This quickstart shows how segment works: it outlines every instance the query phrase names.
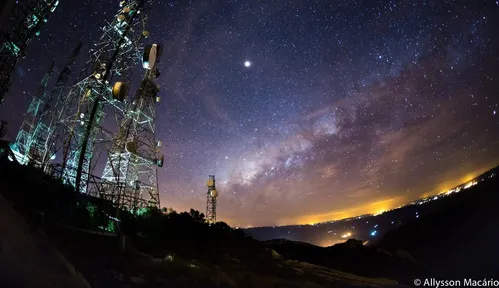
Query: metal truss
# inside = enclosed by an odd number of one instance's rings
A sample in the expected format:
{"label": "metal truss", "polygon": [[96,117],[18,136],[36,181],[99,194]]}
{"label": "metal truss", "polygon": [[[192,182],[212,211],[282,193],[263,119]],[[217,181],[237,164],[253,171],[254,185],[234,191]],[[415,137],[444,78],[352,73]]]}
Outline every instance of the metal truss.
{"label": "metal truss", "polygon": [[206,221],[210,224],[212,224],[216,223],[216,217],[217,199],[218,193],[215,186],[215,176],[213,175],[209,175],[209,178],[207,182],[208,190],[207,195],[207,199],[206,218],[205,216]]}
{"label": "metal truss", "polygon": [[40,34],[40,30],[43,24],[46,23],[59,4],[59,0],[26,0],[24,1],[16,1],[9,19],[2,26],[0,32],[0,105],[11,85],[11,78],[19,59],[25,57],[26,49],[29,43],[35,36]]}
{"label": "metal truss", "polygon": [[42,84],[30,105],[26,116],[20,130],[13,149],[18,156],[16,157],[19,163],[24,164],[30,163],[45,170],[50,169],[50,161],[56,157],[55,144],[57,140],[56,133],[61,113],[65,108],[64,102],[62,97],[64,89],[71,73],[71,69],[82,46],[81,41],[72,52],[67,63],[58,76],[54,89],[49,93],[46,92],[46,87],[54,69],[54,64],[50,67],[49,71],[43,79]]}
{"label": "metal truss", "polygon": [[72,68],[81,49],[83,43],[79,42],[69,57],[67,62],[59,74],[53,90],[51,92],[44,106],[34,133],[38,143],[37,147],[41,147],[37,154],[40,155],[40,164],[45,169],[49,169],[50,165],[50,161],[55,159],[56,155],[62,143],[58,143],[62,128],[60,123],[63,112],[69,106],[63,94],[72,71]]}
{"label": "metal truss", "polygon": [[91,51],[91,56],[86,65],[83,77],[72,88],[67,97],[66,103],[77,103],[75,110],[65,114],[61,121],[67,125],[63,153],[63,179],[72,185],[79,191],[83,193],[87,193],[87,185],[90,168],[97,142],[112,142],[112,132],[107,131],[101,126],[103,118],[112,113],[118,126],[128,104],[127,100],[113,97],[112,89],[114,82],[119,81],[129,83],[134,68],[140,58],[142,40],[147,37],[148,33],[145,29],[152,1],[148,0],[121,1],[119,10],[114,17],[113,22],[107,22],[103,29],[103,35]]}
{"label": "metal truss", "polygon": [[[42,164],[41,155],[38,153],[42,150],[44,143],[40,142],[35,133],[40,128],[37,124],[42,111],[42,108],[44,104],[49,97],[49,94],[46,88],[53,74],[54,70],[55,62],[52,62],[47,72],[42,79],[40,85],[29,106],[23,122],[16,138],[15,142],[11,147],[18,162],[23,165],[32,164],[39,168]],[[46,131],[38,131],[40,134]]]}
{"label": "metal truss", "polygon": [[[163,157],[158,155],[162,143],[156,140],[155,133],[155,107],[160,98],[156,95],[159,91],[159,86],[155,84],[154,79],[160,74],[153,63],[151,67],[147,67],[140,86],[123,120],[116,138],[108,155],[108,160],[104,169],[102,178],[104,182],[104,191],[100,196],[116,203],[120,207],[138,213],[143,209],[149,207],[160,208],[160,203],[157,179],[157,168],[163,166]],[[145,53],[148,56],[152,46],[148,46]],[[158,45],[154,45],[155,53]]]}

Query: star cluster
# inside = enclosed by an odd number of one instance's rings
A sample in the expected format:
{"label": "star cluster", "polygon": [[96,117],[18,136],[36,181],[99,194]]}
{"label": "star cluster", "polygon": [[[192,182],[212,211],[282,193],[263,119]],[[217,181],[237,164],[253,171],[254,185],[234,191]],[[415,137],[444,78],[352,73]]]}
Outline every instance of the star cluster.
{"label": "star cluster", "polygon": [[[219,192],[218,218],[233,225],[274,225],[317,222],[376,212],[409,202],[428,193],[443,191],[498,164],[499,156],[498,110],[499,44],[493,30],[498,24],[499,4],[494,1],[345,1],[233,1],[157,1],[150,18],[151,39],[164,45],[160,80],[163,100],[157,108],[158,137],[165,145],[165,166],[159,173],[162,205],[179,210],[193,208],[204,211],[206,198],[205,179],[215,173]],[[19,116],[26,109],[29,97],[51,59],[67,55],[81,36],[86,45],[99,38],[99,25],[113,14],[116,1],[81,1],[65,5],[44,29],[42,38],[32,42],[27,59],[21,62],[16,72],[14,85],[1,113],[9,115],[12,129],[22,121]]]}

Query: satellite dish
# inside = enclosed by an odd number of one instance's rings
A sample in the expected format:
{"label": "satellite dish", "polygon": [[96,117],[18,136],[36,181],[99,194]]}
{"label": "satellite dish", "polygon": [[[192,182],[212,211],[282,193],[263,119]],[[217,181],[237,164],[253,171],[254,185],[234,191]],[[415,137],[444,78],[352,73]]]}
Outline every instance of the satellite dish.
{"label": "satellite dish", "polygon": [[210,196],[213,198],[217,198],[218,194],[218,191],[214,189],[210,191]]}
{"label": "satellite dish", "polygon": [[59,0],[56,0],[50,10],[50,12],[54,12],[56,9],[59,3]]}
{"label": "satellite dish", "polygon": [[125,150],[130,153],[135,154],[137,151],[137,143],[135,142],[127,142],[125,146]]}
{"label": "satellite dish", "polygon": [[112,92],[113,98],[117,100],[122,101],[127,98],[128,92],[128,85],[124,82],[116,82],[113,87]]}
{"label": "satellite dish", "polygon": [[213,180],[212,179],[208,179],[210,180],[207,180],[207,185],[208,187],[212,187],[214,184]]}
{"label": "satellite dish", "polygon": [[157,158],[157,166],[161,168],[162,166],[163,168],[164,157],[162,154],[158,160]]}
{"label": "satellite dish", "polygon": [[122,12],[123,10],[123,13],[129,13],[131,10],[128,6],[124,8],[123,8]]}
{"label": "satellite dish", "polygon": [[150,34],[150,32],[146,30],[145,29],[142,33],[143,37],[147,38]]}
{"label": "satellite dish", "polygon": [[121,15],[118,15],[117,20],[121,22],[125,20],[126,18],[127,17],[123,14],[119,14]]}
{"label": "satellite dish", "polygon": [[143,68],[145,69],[149,69],[149,70],[153,68],[156,62],[157,54],[157,48],[158,48],[157,44],[147,45],[144,51],[143,58]]}

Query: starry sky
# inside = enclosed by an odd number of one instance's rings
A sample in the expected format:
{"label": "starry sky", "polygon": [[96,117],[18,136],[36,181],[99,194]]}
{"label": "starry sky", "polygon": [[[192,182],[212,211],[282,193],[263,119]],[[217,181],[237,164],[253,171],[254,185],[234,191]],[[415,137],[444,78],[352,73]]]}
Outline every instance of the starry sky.
{"label": "starry sky", "polygon": [[[150,40],[164,44],[160,78],[162,102],[157,107],[157,136],[164,144],[165,166],[158,171],[162,205],[180,211],[191,208],[204,212],[206,205],[206,180],[209,174],[216,174],[218,194],[218,218],[234,226],[250,226],[300,224],[339,219],[393,208],[419,198],[451,188],[499,164],[499,96],[499,41],[495,29],[499,23],[499,3],[495,1],[394,1],[326,0],[250,1],[232,0],[186,1],[156,1],[149,22]],[[0,118],[9,121],[10,139],[15,138],[29,99],[53,58],[59,67],[81,37],[85,51],[100,36],[99,27],[114,15],[119,1],[86,1],[65,1],[42,30],[42,35],[29,46],[28,57],[20,62],[14,76],[14,84],[0,111]]]}

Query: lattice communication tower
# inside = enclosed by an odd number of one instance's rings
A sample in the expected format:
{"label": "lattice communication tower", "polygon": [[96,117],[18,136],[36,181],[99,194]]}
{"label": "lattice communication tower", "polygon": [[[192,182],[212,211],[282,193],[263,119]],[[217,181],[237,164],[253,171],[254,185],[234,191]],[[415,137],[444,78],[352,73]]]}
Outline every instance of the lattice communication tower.
{"label": "lattice communication tower", "polygon": [[48,83],[52,77],[54,70],[55,62],[52,63],[44,76],[37,91],[29,105],[28,109],[15,141],[15,142],[11,147],[18,162],[23,165],[32,164],[35,166],[40,166],[40,158],[38,153],[41,149],[41,143],[36,139],[35,134],[39,118],[41,115],[43,105],[49,96],[49,92],[47,90]]}
{"label": "lattice communication tower", "polygon": [[25,57],[26,49],[29,43],[35,36],[40,34],[40,30],[43,24],[46,23],[51,15],[56,9],[59,3],[59,0],[27,0],[23,1],[16,1],[8,19],[0,28],[0,106],[3,102],[3,100],[11,85],[11,79],[19,58]]}
{"label": "lattice communication tower", "polygon": [[[137,0],[135,1],[121,1],[119,9],[111,22],[106,23],[102,29],[103,34],[92,50],[90,58],[87,62],[83,77],[71,88],[67,102],[71,108],[73,102],[77,102],[77,109],[65,115],[63,122],[67,126],[63,153],[62,174],[64,180],[71,184],[80,192],[87,193],[91,162],[96,145],[102,143],[113,143],[113,133],[101,125],[107,113],[113,115],[118,128],[124,117],[128,103],[126,96],[134,66],[141,60],[142,42],[150,33],[144,29],[147,23],[152,0]],[[121,83],[119,93],[112,93],[117,82]]]}
{"label": "lattice communication tower", "polygon": [[54,63],[51,65],[49,70],[43,79],[41,85],[30,104],[27,113],[17,137],[15,145],[12,146],[14,152],[19,163],[24,164],[32,163],[35,167],[39,167],[50,173],[51,166],[50,161],[55,159],[56,155],[55,144],[57,140],[57,129],[62,127],[58,125],[62,113],[66,108],[64,101],[63,94],[64,89],[71,74],[71,69],[82,46],[81,41],[72,52],[66,64],[61,71],[58,76],[53,90],[48,94],[46,87],[54,71]]}
{"label": "lattice communication tower", "polygon": [[218,191],[216,190],[215,183],[215,175],[209,175],[209,178],[207,182],[208,191],[207,194],[207,201],[206,216],[206,220],[209,224],[213,224],[216,223],[216,213],[217,203],[216,199],[218,196]]}
{"label": "lattice communication tower", "polygon": [[[157,66],[160,47],[156,44],[146,46],[143,56],[143,65],[145,72],[139,88],[129,107],[122,122],[118,133],[108,154],[108,159],[102,177],[104,189],[100,196],[117,204],[117,206],[139,214],[149,207],[160,208],[160,203],[157,179],[157,168],[163,166],[163,156],[159,156],[161,142],[156,140],[155,133],[155,108],[160,99],[158,95],[159,87],[154,81],[160,74]],[[113,94],[118,98],[126,83],[117,82],[113,88]]]}
{"label": "lattice communication tower", "polygon": [[72,68],[75,63],[76,59],[80,52],[82,45],[80,41],[72,52],[67,61],[67,62],[59,74],[53,89],[45,104],[35,130],[34,137],[38,143],[39,151],[37,151],[38,157],[40,164],[48,174],[51,169],[50,161],[56,159],[56,153],[60,150],[62,145],[61,138],[63,126],[61,124],[64,113],[69,105],[66,101],[64,93],[67,84],[72,72]]}

